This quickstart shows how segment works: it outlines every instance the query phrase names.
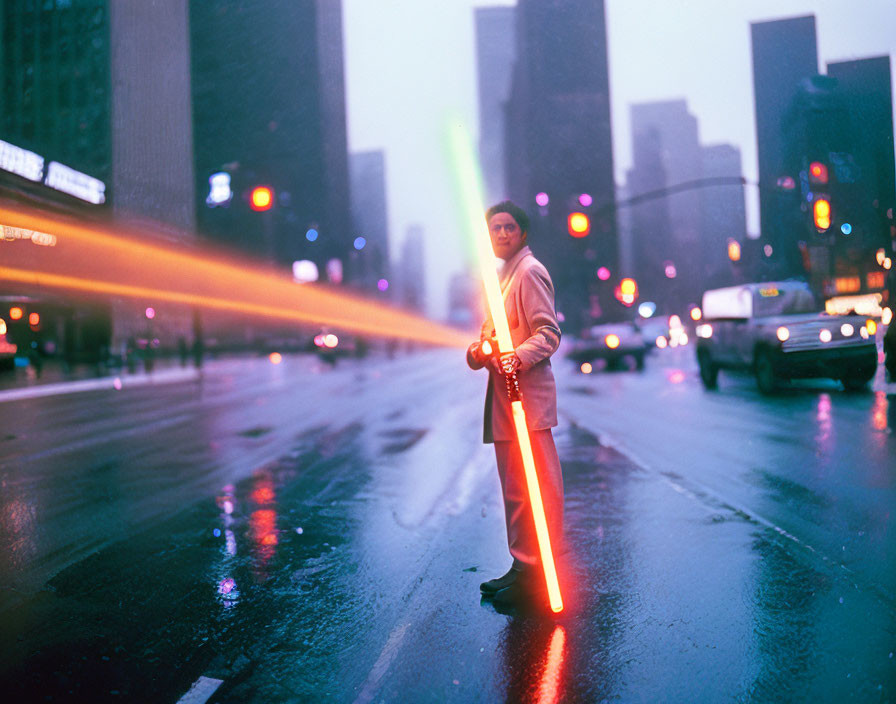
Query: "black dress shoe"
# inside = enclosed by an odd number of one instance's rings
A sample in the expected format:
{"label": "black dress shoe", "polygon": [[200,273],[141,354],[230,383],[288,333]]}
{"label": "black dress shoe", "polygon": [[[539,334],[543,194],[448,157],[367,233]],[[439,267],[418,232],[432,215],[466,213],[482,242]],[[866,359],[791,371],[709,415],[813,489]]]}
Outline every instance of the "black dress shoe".
{"label": "black dress shoe", "polygon": [[493,602],[496,606],[535,609],[539,609],[548,605],[548,596],[543,574],[540,569],[533,568],[518,573],[517,577],[510,585],[499,590],[492,597]]}
{"label": "black dress shoe", "polygon": [[500,577],[481,583],[480,588],[481,593],[486,596],[490,596],[514,583],[521,572],[511,567],[508,572]]}

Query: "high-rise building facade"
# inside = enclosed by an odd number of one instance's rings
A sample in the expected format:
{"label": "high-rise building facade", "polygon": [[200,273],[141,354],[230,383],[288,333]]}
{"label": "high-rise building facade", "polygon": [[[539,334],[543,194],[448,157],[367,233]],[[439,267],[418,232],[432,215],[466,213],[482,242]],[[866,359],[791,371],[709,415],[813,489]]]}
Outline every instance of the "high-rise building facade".
{"label": "high-rise building facade", "polygon": [[869,222],[869,239],[874,247],[886,247],[893,251],[896,238],[896,167],[894,163],[894,134],[892,92],[892,81],[889,55],[861,59],[827,63],[827,74],[838,81],[838,91],[844,96],[855,135],[855,144],[861,147],[860,156],[865,171],[863,181],[867,189],[864,194],[874,214],[873,223]]}
{"label": "high-rise building facade", "polygon": [[[736,266],[729,257],[728,244],[733,241],[742,247],[746,240],[746,218],[744,185],[708,185],[700,189],[701,242],[694,258],[699,265],[698,277],[704,288],[715,288],[735,283],[731,266]],[[730,144],[707,145],[700,148],[703,179],[740,177],[743,173],[740,149]]]}
{"label": "high-rise building facade", "polygon": [[[534,216],[529,240],[535,254],[546,263],[555,284],[557,308],[570,330],[577,330],[590,322],[593,299],[607,293],[597,286],[596,270],[604,265],[617,274],[618,252],[608,78],[607,44],[604,5],[601,0],[520,0],[516,8],[516,57],[505,117],[505,155],[508,194]],[[579,210],[592,217],[587,236],[571,237],[567,225],[568,215]]]}
{"label": "high-rise building facade", "polygon": [[108,0],[50,0],[43,2],[28,0],[5,0],[0,6],[0,78],[0,139],[60,162],[108,183],[112,165],[110,121],[111,102],[110,67],[110,37]]}
{"label": "high-rise building facade", "polygon": [[515,56],[515,7],[477,7],[475,15],[480,139],[480,158],[482,166],[484,196],[489,206],[507,197],[505,173],[505,110],[510,91],[511,78]]}
{"label": "high-rise building facade", "polygon": [[783,274],[793,268],[790,241],[794,237],[784,223],[789,207],[788,194],[780,191],[778,181],[782,174],[784,150],[786,146],[782,132],[782,123],[802,80],[818,73],[818,61],[816,41],[816,25],[814,15],[762,22],[751,24],[751,34],[760,202],[760,238],[774,249],[773,260],[781,262],[779,269]]}
{"label": "high-rise building facade", "polygon": [[149,218],[159,225],[170,224],[182,231],[193,231],[195,224],[193,161],[188,16],[188,0],[157,0],[150,2],[110,2],[108,7],[111,81],[111,128],[112,150],[111,188],[115,196],[115,208],[130,215]]}
{"label": "high-rise building facade", "polygon": [[[341,0],[211,0],[190,3],[197,217],[200,231],[209,237],[286,265],[304,258],[315,262],[321,271],[340,269],[326,266],[332,259],[344,263],[352,247],[346,130]],[[260,211],[253,210],[249,202],[254,188],[264,186],[272,192]],[[222,180],[220,190],[233,196],[213,197],[215,175]]]}
{"label": "high-rise building facade", "polygon": [[[383,150],[351,153],[349,160],[352,201],[351,208],[355,239],[353,243],[354,250],[351,254],[349,280],[367,292],[379,291],[384,294],[388,290],[389,260],[388,218],[385,171],[385,156]],[[385,286],[379,282],[386,280]]]}
{"label": "high-rise building facade", "polygon": [[[119,220],[140,220],[149,225],[148,236],[160,235],[166,239],[188,237],[195,223],[187,20],[187,0],[158,0],[152,3],[114,2],[107,0],[8,0],[0,10],[2,97],[0,104],[0,138],[7,143],[6,152],[27,149],[43,161],[43,177],[36,176],[27,188],[14,187],[18,196],[39,207],[60,208],[81,217],[107,216],[109,205]],[[147,300],[112,299],[88,305],[59,294],[65,312],[64,355],[67,360],[90,359],[98,363],[127,339],[145,335]],[[177,337],[187,334],[190,312],[186,307],[160,306],[152,328],[161,346],[173,347]],[[91,344],[76,342],[90,337]]]}
{"label": "high-rise building facade", "polygon": [[415,311],[424,312],[426,307],[424,233],[423,226],[414,224],[409,226],[403,243],[397,268],[397,303]]}
{"label": "high-rise building facade", "polygon": [[[700,294],[699,264],[701,243],[701,193],[696,187],[662,196],[664,203],[658,204],[659,198],[636,206],[638,222],[643,224],[635,234],[636,238],[646,238],[650,244],[638,247],[641,254],[635,261],[636,269],[635,276],[645,293],[654,285],[658,290],[654,297],[676,309],[697,300]],[[697,120],[689,111],[685,100],[673,100],[631,105],[631,124],[634,156],[647,157],[633,170],[635,193],[643,193],[651,187],[674,187],[692,183],[702,177],[702,163]],[[662,163],[661,173],[666,183],[661,184],[647,172],[656,168],[655,159]],[[657,214],[668,220],[658,222]]]}

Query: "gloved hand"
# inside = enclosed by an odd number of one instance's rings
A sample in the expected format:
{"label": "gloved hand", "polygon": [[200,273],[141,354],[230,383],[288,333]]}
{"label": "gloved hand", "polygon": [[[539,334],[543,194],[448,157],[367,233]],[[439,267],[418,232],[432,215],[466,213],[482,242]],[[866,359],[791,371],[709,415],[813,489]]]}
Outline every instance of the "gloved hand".
{"label": "gloved hand", "polygon": [[499,374],[507,376],[519,370],[521,366],[521,362],[514,351],[492,357],[491,363],[494,370]]}

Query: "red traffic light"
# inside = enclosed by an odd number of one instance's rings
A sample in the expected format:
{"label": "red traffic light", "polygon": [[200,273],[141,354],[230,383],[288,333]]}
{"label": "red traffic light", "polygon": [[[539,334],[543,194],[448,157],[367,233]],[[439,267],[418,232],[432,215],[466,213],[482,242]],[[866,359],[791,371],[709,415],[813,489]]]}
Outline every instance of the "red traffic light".
{"label": "red traffic light", "polygon": [[812,183],[824,184],[828,183],[828,170],[826,165],[820,162],[812,162],[809,167],[809,171],[810,179]]}
{"label": "red traffic light", "polygon": [[257,186],[252,191],[250,195],[250,206],[252,210],[260,212],[269,210],[273,206],[274,196],[273,190],[269,187],[265,186]]}
{"label": "red traffic light", "polygon": [[586,237],[590,232],[590,219],[586,214],[579,212],[574,212],[569,214],[568,219],[568,231],[571,236],[578,238]]}

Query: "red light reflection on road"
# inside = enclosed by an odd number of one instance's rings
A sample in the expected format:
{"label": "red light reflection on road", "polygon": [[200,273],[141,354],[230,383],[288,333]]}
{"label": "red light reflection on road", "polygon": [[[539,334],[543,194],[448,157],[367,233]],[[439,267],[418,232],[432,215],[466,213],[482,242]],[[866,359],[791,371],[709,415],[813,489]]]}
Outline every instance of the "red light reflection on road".
{"label": "red light reflection on road", "polygon": [[548,650],[546,654],[544,668],[540,682],[537,700],[538,704],[554,704],[558,701],[560,692],[560,678],[565,657],[565,632],[562,626],[556,625],[552,634]]}
{"label": "red light reflection on road", "polygon": [[685,381],[686,376],[683,370],[677,369],[673,369],[671,370],[667,370],[666,375],[669,382],[673,384],[679,384]]}
{"label": "red light reflection on road", "polygon": [[272,484],[268,479],[259,483],[253,491],[250,498],[256,503],[261,505],[271,503],[275,497],[275,493]]}
{"label": "red light reflection on road", "polygon": [[[265,581],[268,577],[266,566],[274,556],[279,539],[277,528],[277,512],[272,508],[259,508],[251,513],[249,519],[249,533],[253,546],[255,575],[259,582]],[[273,480],[265,474],[255,476],[255,484],[249,498],[257,505],[268,506],[274,503],[276,496]]]}
{"label": "red light reflection on road", "polygon": [[830,394],[822,393],[819,397],[817,408],[816,418],[818,425],[818,431],[815,438],[818,445],[826,445],[831,438],[832,434],[832,418],[831,411],[832,407]]}
{"label": "red light reflection on road", "polygon": [[875,401],[872,408],[872,424],[875,430],[886,431],[888,422],[887,413],[889,403],[885,391],[877,391],[875,394]]}

